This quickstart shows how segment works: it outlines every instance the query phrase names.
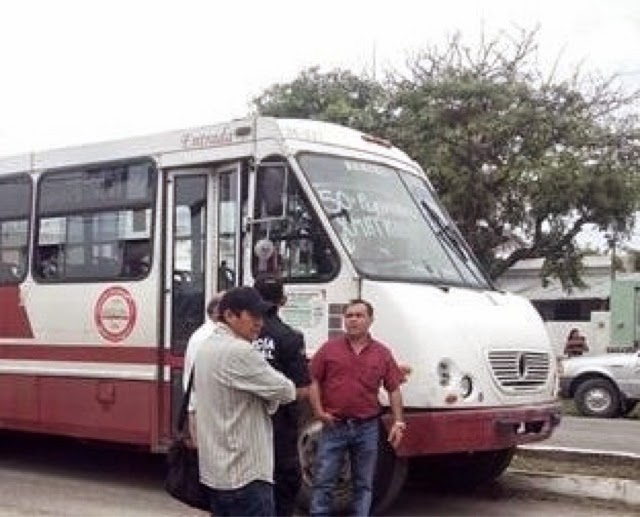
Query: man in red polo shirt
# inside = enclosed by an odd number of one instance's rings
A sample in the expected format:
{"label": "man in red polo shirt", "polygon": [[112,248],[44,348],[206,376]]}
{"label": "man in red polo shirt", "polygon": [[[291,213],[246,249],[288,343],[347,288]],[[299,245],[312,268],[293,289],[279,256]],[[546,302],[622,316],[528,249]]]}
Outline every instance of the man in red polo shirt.
{"label": "man in red polo shirt", "polygon": [[310,400],[314,413],[324,424],[318,443],[310,512],[311,516],[331,516],[332,492],[341,469],[345,451],[350,452],[355,516],[369,516],[372,499],[372,488],[377,458],[379,433],[379,418],[382,411],[378,399],[379,390],[382,385],[388,393],[393,422],[387,439],[395,448],[402,439],[404,430],[402,398],[399,388],[405,377],[388,348],[371,337],[369,330],[373,321],[373,308],[369,302],[359,299],[348,302],[343,311],[345,336],[330,340],[323,344],[313,357],[310,367],[312,382],[310,386]]}

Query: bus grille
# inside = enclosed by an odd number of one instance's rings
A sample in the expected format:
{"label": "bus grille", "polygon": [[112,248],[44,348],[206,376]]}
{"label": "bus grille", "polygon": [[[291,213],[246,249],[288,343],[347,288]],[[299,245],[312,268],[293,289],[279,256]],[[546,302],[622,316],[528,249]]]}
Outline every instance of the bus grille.
{"label": "bus grille", "polygon": [[550,354],[541,352],[509,351],[490,351],[489,356],[489,361],[494,378],[500,387],[509,392],[530,392],[539,390],[547,381],[550,369]]}

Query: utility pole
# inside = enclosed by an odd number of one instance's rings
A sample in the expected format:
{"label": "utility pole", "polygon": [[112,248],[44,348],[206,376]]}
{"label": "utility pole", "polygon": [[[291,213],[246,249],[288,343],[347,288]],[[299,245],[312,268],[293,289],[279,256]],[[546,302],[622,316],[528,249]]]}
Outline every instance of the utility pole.
{"label": "utility pole", "polygon": [[617,257],[616,253],[618,233],[617,235],[617,230],[615,227],[611,229],[611,232],[606,235],[608,245],[611,251],[611,255],[610,276],[612,282],[616,279],[616,267]]}
{"label": "utility pole", "polygon": [[614,236],[612,240],[611,249],[611,279],[613,282],[616,278],[616,237]]}

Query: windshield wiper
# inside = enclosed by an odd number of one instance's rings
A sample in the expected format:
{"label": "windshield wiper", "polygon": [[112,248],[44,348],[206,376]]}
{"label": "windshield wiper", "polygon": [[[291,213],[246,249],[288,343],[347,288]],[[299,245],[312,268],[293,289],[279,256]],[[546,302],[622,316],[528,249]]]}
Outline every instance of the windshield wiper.
{"label": "windshield wiper", "polygon": [[344,218],[350,225],[352,223],[351,218],[349,210],[344,207],[339,210],[335,212],[328,214],[328,220],[332,220],[340,218]]}
{"label": "windshield wiper", "polygon": [[421,206],[426,210],[430,217],[436,224],[438,228],[438,235],[444,236],[452,249],[459,255],[462,260],[466,262],[469,258],[462,245],[458,236],[451,226],[443,221],[433,208],[424,200],[420,200]]}

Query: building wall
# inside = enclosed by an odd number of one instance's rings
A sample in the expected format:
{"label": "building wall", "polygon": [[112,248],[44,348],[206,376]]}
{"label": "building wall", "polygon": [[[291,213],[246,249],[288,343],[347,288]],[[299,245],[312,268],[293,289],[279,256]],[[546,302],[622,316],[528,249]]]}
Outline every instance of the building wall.
{"label": "building wall", "polygon": [[555,352],[558,356],[562,356],[567,337],[571,329],[576,328],[585,336],[589,348],[588,355],[590,355],[606,353],[609,342],[610,313],[606,311],[592,311],[590,321],[546,321],[545,325]]}
{"label": "building wall", "polygon": [[521,261],[515,265],[498,280],[498,284],[501,288],[526,297],[532,302],[543,318],[554,350],[558,355],[562,355],[568,333],[573,328],[578,328],[585,337],[589,348],[589,355],[618,351],[619,345],[632,346],[634,341],[626,335],[617,341],[611,333],[612,329],[610,309],[616,314],[616,330],[620,335],[623,329],[627,334],[635,332],[634,336],[640,336],[640,272],[636,270],[637,263],[636,254],[631,253],[620,257],[623,267],[616,275],[614,285],[618,283],[633,287],[634,293],[625,298],[625,310],[621,311],[608,303],[612,296],[619,298],[612,290],[611,261],[610,256],[586,256],[583,261],[584,269],[582,278],[587,287],[574,289],[570,292],[565,291],[557,280],[551,280],[548,285],[542,286],[540,275],[543,259],[529,259]]}

